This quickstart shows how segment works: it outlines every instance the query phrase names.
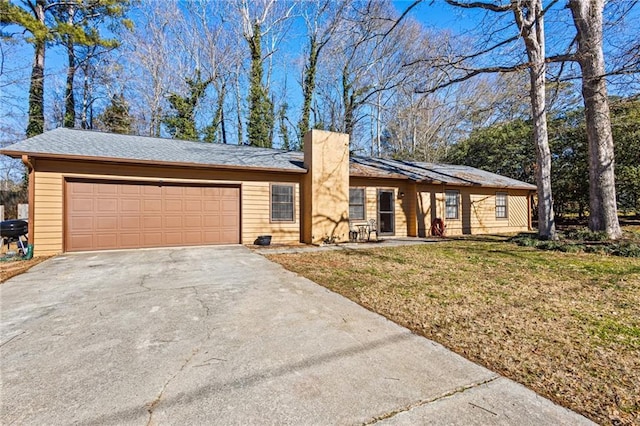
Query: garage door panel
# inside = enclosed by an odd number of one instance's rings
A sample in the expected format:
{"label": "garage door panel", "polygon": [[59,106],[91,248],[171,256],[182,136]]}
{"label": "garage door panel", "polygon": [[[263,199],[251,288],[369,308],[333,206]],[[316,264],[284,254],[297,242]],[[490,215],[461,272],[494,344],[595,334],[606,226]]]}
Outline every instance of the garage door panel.
{"label": "garage door panel", "polygon": [[76,212],[94,212],[94,203],[92,198],[87,198],[81,197],[73,199],[71,207]]}
{"label": "garage door panel", "polygon": [[117,228],[118,224],[118,220],[117,216],[106,216],[102,217],[95,217],[95,224],[90,227],[84,228],[87,230],[91,230],[95,226],[95,229],[100,230],[112,230]]}
{"label": "garage door panel", "polygon": [[195,231],[188,231],[184,232],[183,237],[184,235],[184,244],[187,245],[203,244],[203,239],[202,232],[199,230]]}
{"label": "garage door panel", "polygon": [[162,216],[149,216],[145,215],[141,217],[142,226],[143,230],[160,230],[162,227]]}
{"label": "garage door panel", "polygon": [[183,205],[182,200],[176,199],[165,199],[163,203],[163,205],[164,211],[171,212],[182,212],[184,208],[183,209]]}
{"label": "garage door panel", "polygon": [[233,213],[237,212],[237,204],[236,200],[228,200],[228,199],[222,201],[222,211],[225,212],[231,212]]}
{"label": "garage door panel", "polygon": [[162,187],[162,191],[164,196],[177,196],[182,197],[184,194],[184,189],[183,187],[175,186],[169,186],[165,187]]}
{"label": "garage door panel", "polygon": [[141,212],[142,208],[141,209],[142,200],[138,199],[121,199],[120,211],[123,212],[133,213],[137,213]]}
{"label": "garage door panel", "polygon": [[94,246],[94,242],[93,235],[82,234],[80,235],[73,235],[70,239],[69,243],[71,246],[78,247],[92,247]]}
{"label": "garage door panel", "polygon": [[143,202],[143,212],[146,213],[152,213],[161,212],[162,210],[162,201],[160,198],[156,199],[152,199],[144,198],[142,204]]}
{"label": "garage door panel", "polygon": [[184,228],[183,219],[183,218],[184,217],[173,214],[170,216],[164,216],[163,219],[163,226],[161,226],[165,229],[173,230],[180,229]]}
{"label": "garage door panel", "polygon": [[77,216],[76,219],[71,226],[72,231],[76,232],[87,231],[91,231],[94,227],[94,217]]}
{"label": "garage door panel", "polygon": [[221,216],[205,215],[204,218],[204,227],[208,228],[215,227],[219,227],[221,222],[220,217]]}
{"label": "garage door panel", "polygon": [[74,186],[69,190],[76,194],[93,194],[95,189],[94,185],[90,183],[76,182]]}
{"label": "garage door panel", "polygon": [[143,236],[143,246],[148,247],[159,247],[163,245],[162,233],[160,232],[153,232],[151,233],[144,233]]}
{"label": "garage door panel", "polygon": [[164,245],[172,246],[183,245],[183,232],[177,232],[167,231],[163,233],[164,237]]}
{"label": "garage door panel", "polygon": [[128,248],[136,248],[142,245],[139,232],[132,233],[120,232],[120,246]]}
{"label": "garage door panel", "polygon": [[154,185],[143,185],[141,191],[142,193],[145,197],[150,196],[156,196],[160,198],[162,194],[162,186]]}
{"label": "garage door panel", "polygon": [[217,214],[218,211],[220,211],[221,202],[218,200],[214,200],[206,199],[204,202],[204,211],[212,213]]}
{"label": "garage door panel", "polygon": [[203,195],[203,189],[205,188],[199,187],[185,187],[184,190],[184,195],[188,197],[201,198]]}
{"label": "garage door panel", "polygon": [[132,195],[139,196],[141,195],[142,187],[141,187],[137,185],[120,185],[118,189],[121,195]]}
{"label": "garage door panel", "polygon": [[129,230],[138,231],[142,228],[141,225],[141,216],[122,216],[120,219],[120,225],[121,229],[125,230]]}
{"label": "garage door panel", "polygon": [[235,231],[231,230],[227,230],[229,231],[223,231],[220,240],[225,243],[229,243],[229,244],[233,243],[234,239],[238,237],[235,237]]}
{"label": "garage door panel", "polygon": [[65,242],[67,251],[210,244],[239,243],[240,235],[240,190],[236,187],[211,187],[192,185],[167,185],[121,182],[67,182],[65,209]]}
{"label": "garage door panel", "polygon": [[201,229],[203,225],[203,219],[201,215],[196,216],[194,215],[189,215],[191,216],[186,216],[183,218],[184,222],[184,227],[188,229],[196,228],[197,229]]}
{"label": "garage door panel", "polygon": [[229,227],[235,228],[238,224],[238,220],[236,216],[224,215],[226,216],[222,216],[222,226],[226,228]]}
{"label": "garage door panel", "polygon": [[219,230],[212,230],[210,231],[205,231],[203,232],[205,241],[206,241],[210,243],[221,241],[221,242],[226,243],[225,242],[222,237],[223,233]]}
{"label": "garage door panel", "polygon": [[118,208],[118,198],[97,198],[96,213],[102,213],[106,212],[110,213],[117,212]]}
{"label": "garage door panel", "polygon": [[203,204],[202,200],[196,199],[197,200],[189,199],[185,201],[185,211],[190,212],[202,212],[203,208]]}
{"label": "garage door panel", "polygon": [[119,247],[118,242],[118,235],[115,233],[96,234],[94,240],[96,249],[102,249],[117,248]]}
{"label": "garage door panel", "polygon": [[108,194],[114,195],[118,193],[118,187],[116,186],[107,186],[99,185],[101,186],[94,187],[94,192],[101,195],[110,195]]}

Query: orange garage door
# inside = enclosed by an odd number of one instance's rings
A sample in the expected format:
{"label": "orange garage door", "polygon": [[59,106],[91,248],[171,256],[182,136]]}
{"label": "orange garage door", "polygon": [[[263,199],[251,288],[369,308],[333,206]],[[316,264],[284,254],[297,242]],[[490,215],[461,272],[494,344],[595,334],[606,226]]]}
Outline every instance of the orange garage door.
{"label": "orange garage door", "polygon": [[240,243],[240,207],[238,187],[193,186],[151,183],[67,181],[66,185],[65,206],[65,251],[96,250],[130,248]]}

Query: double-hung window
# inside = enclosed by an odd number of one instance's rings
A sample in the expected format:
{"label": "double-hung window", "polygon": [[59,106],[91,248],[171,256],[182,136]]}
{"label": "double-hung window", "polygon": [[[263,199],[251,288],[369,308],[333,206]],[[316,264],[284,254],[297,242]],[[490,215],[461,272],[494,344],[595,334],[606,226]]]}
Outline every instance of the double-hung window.
{"label": "double-hung window", "polygon": [[445,191],[445,219],[459,219],[459,191]]}
{"label": "double-hung window", "polygon": [[365,192],[363,188],[349,188],[349,220],[365,220]]}
{"label": "double-hung window", "polygon": [[504,219],[508,218],[508,194],[504,192],[497,192],[496,195],[496,201],[495,208],[496,218],[500,219]]}
{"label": "double-hung window", "polygon": [[284,184],[271,184],[271,222],[294,222],[295,218],[294,214],[295,210],[294,205],[294,185]]}

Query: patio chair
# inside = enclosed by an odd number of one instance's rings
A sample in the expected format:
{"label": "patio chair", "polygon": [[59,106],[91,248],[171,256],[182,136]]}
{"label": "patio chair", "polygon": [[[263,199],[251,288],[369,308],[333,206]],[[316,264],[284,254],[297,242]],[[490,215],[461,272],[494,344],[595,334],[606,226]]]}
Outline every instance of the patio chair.
{"label": "patio chair", "polygon": [[355,242],[357,241],[359,232],[357,228],[354,223],[350,221],[349,224],[349,241],[351,242]]}
{"label": "patio chair", "polygon": [[368,240],[372,239],[371,238],[371,234],[374,233],[376,234],[376,241],[379,237],[379,234],[377,228],[377,224],[375,219],[371,219],[367,222],[369,222],[368,227]]}

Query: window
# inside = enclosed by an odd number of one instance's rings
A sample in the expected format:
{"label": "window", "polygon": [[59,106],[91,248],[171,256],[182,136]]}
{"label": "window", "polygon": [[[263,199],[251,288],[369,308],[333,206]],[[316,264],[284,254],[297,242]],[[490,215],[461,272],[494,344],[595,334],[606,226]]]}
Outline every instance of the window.
{"label": "window", "polygon": [[500,218],[504,219],[508,218],[508,211],[507,207],[508,199],[508,194],[503,192],[497,192],[496,195],[496,204],[495,206],[496,218]]}
{"label": "window", "polygon": [[281,222],[285,221],[290,222],[294,221],[294,185],[289,185],[271,184],[271,221],[277,222]]}
{"label": "window", "polygon": [[445,219],[459,219],[459,191],[445,191]]}
{"label": "window", "polygon": [[349,188],[349,220],[365,220],[365,190],[362,188]]}

